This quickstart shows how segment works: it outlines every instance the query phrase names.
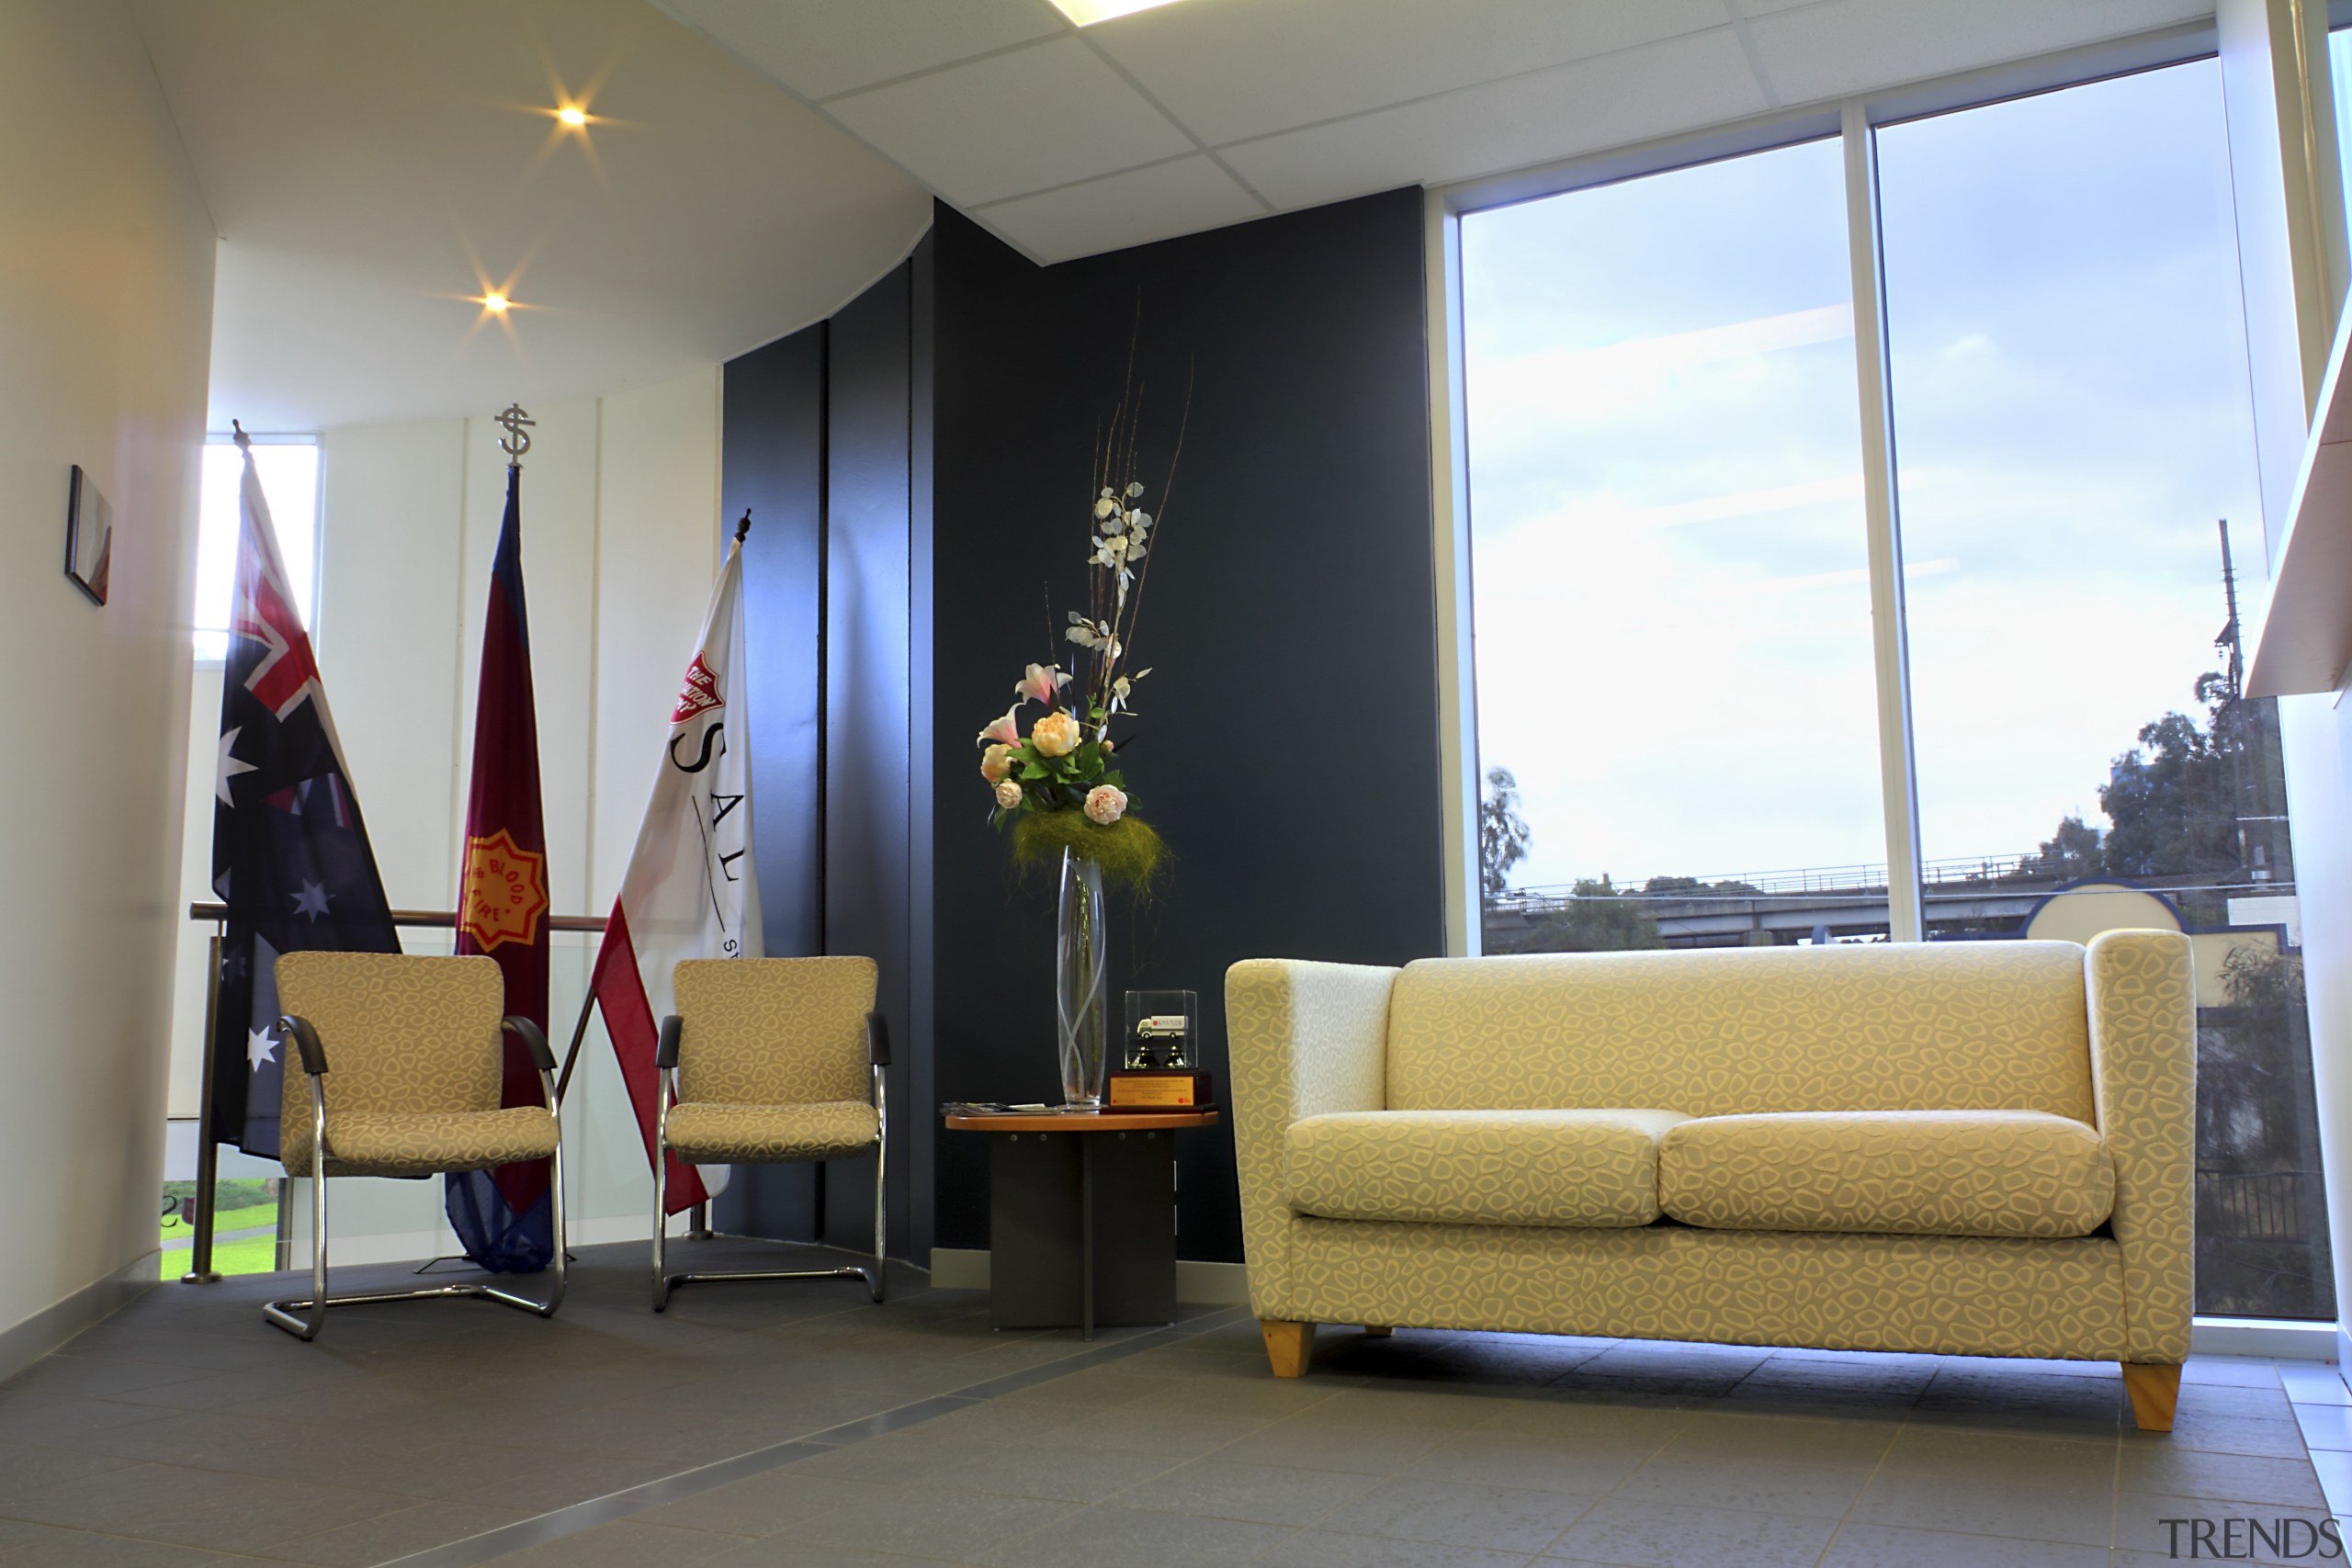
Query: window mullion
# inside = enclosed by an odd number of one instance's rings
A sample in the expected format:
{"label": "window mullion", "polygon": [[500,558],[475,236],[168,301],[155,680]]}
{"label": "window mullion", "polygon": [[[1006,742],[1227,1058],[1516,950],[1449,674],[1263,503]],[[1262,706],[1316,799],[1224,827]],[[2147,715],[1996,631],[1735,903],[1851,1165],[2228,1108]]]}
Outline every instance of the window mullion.
{"label": "window mullion", "polygon": [[1898,942],[1924,939],[1920,840],[1890,389],[1874,144],[1862,103],[1848,102],[1841,118],[1863,479],[1884,826],[1887,847],[1890,937]]}

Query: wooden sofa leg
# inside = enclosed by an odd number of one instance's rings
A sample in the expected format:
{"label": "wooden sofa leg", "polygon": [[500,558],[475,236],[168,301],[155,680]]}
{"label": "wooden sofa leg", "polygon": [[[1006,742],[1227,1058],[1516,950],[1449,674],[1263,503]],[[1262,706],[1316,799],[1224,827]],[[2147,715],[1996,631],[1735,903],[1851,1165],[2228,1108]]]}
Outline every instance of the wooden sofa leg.
{"label": "wooden sofa leg", "polygon": [[1315,1327],[1315,1324],[1277,1320],[1261,1320],[1261,1332],[1273,1375],[1282,1378],[1297,1378],[1305,1373],[1309,1360]]}
{"label": "wooden sofa leg", "polygon": [[2177,1364],[2146,1364],[2124,1362],[2120,1364],[2138,1429],[2168,1433],[2174,1427],[2182,1368]]}
{"label": "wooden sofa leg", "polygon": [[1374,1338],[1387,1337],[1393,1335],[1393,1327],[1385,1325],[1364,1325],[1363,1330],[1364,1337]]}

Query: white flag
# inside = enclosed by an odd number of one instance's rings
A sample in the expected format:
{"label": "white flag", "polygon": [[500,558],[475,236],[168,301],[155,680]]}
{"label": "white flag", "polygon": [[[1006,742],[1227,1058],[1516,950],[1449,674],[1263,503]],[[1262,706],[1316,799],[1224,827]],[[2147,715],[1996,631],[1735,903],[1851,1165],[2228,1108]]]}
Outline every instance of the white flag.
{"label": "white flag", "polygon": [[[748,728],[741,690],[746,666],[741,600],[741,538],[721,568],[695,654],[687,667],[637,844],[608,922],[592,980],[651,1159],[658,1113],[658,1021],[673,1010],[673,968],[681,960],[763,956],[762,919],[753,862]],[[728,1168],[689,1166],[672,1155],[667,1192],[668,1212],[677,1213],[720,1190]]]}

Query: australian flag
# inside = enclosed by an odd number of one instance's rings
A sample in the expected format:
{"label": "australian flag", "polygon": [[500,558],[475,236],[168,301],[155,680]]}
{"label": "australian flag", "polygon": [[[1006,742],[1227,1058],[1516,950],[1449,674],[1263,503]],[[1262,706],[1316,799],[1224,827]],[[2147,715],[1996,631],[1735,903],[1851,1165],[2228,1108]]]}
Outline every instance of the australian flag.
{"label": "australian flag", "polygon": [[[519,467],[510,465],[505,509],[493,562],[478,691],[469,802],[458,900],[458,953],[489,954],[503,972],[505,1013],[548,1025],[549,945],[546,919],[550,908],[519,523]],[[447,1212],[469,1258],[493,1272],[535,1272],[551,1261],[550,1161],[536,1160],[445,1178]],[[507,1034],[502,1106],[544,1105],[541,1078],[526,1047]]]}
{"label": "australian flag", "polygon": [[274,1033],[279,1010],[273,973],[277,953],[300,950],[397,952],[400,946],[305,631],[276,543],[274,528],[248,446],[239,435],[244,457],[241,491],[241,534],[223,682],[213,839],[213,888],[228,909],[215,1026],[211,1137],[261,1156],[277,1157],[286,1049]]}

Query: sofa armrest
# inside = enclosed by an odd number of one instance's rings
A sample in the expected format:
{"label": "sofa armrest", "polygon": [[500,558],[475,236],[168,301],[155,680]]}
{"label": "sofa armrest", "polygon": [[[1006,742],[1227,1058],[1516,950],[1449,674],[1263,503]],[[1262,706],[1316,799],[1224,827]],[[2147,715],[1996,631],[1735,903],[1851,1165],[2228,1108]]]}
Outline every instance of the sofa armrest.
{"label": "sofa armrest", "polygon": [[2194,1292],[2194,1183],[2196,1122],[2196,1000],[2190,941],[2182,934],[2154,931],[2115,931],[2099,935],[2087,946],[2086,982],[2094,1091],[2099,1129],[2116,1169],[2112,1230],[2122,1253],[2128,1362],[2177,1363],[2188,1354]]}
{"label": "sofa armrest", "polygon": [[1282,1318],[1287,1288],[1285,1248],[1290,1215],[1283,1193],[1283,1140],[1290,1124],[1310,1115],[1385,1109],[1388,1004],[1396,969],[1283,960],[1248,960],[1231,966],[1227,976],[1227,1027],[1230,1087],[1245,1243],[1253,1309],[1261,1318]]}

